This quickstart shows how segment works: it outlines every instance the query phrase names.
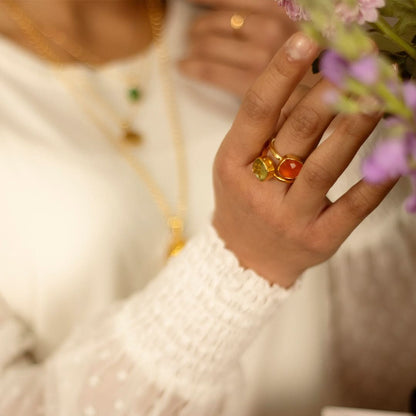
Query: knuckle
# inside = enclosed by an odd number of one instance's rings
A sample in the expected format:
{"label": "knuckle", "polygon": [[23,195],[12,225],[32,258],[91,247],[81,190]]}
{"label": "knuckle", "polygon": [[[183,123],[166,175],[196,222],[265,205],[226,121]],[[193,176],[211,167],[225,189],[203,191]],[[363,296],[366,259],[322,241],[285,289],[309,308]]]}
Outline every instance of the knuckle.
{"label": "knuckle", "polygon": [[293,68],[290,64],[286,59],[282,59],[281,56],[275,56],[271,61],[269,66],[270,72],[270,76],[274,78],[279,82],[282,82],[281,78],[288,80],[294,77],[295,73]]}
{"label": "knuckle", "polygon": [[320,117],[318,113],[313,109],[309,107],[300,105],[293,110],[287,121],[290,131],[292,136],[297,137],[307,138],[317,132],[319,128],[320,124]]}
{"label": "knuckle", "polygon": [[363,134],[364,130],[367,134],[368,126],[372,125],[368,116],[359,114],[357,115],[347,116],[343,121],[341,126],[340,126],[342,134],[349,139],[353,139],[358,137]]}
{"label": "knuckle", "polygon": [[359,219],[364,218],[372,212],[372,208],[369,197],[367,194],[360,190],[356,189],[355,192],[351,193],[347,199],[346,198],[347,207],[349,214],[354,217]]}
{"label": "knuckle", "polygon": [[322,164],[317,162],[311,158],[307,160],[307,161],[302,171],[302,175],[303,179],[308,187],[313,190],[316,189],[328,188],[333,184],[334,180],[333,174]]}
{"label": "knuckle", "polygon": [[263,121],[269,118],[273,111],[273,107],[262,98],[254,89],[250,88],[247,92],[243,101],[242,105],[242,109],[246,114],[249,118],[255,121]]}
{"label": "knuckle", "polygon": [[343,136],[350,139],[351,138],[355,137],[357,133],[357,127],[356,120],[351,117],[347,117],[342,124],[341,129]]}

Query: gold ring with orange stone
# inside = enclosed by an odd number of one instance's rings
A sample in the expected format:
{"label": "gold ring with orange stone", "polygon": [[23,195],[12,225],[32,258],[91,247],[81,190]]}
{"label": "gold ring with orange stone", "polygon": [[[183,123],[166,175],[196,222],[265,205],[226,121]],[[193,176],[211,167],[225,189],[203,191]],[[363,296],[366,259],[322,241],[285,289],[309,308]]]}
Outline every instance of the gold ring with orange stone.
{"label": "gold ring with orange stone", "polygon": [[293,154],[289,154],[282,156],[277,152],[274,145],[275,143],[275,139],[272,139],[268,147],[268,149],[278,164],[274,172],[274,177],[280,181],[288,183],[293,183],[296,178],[299,174],[303,166],[304,162],[301,158]]}
{"label": "gold ring with orange stone", "polygon": [[[258,180],[265,181],[274,178],[282,182],[289,183],[293,183],[303,166],[303,160],[298,156],[289,154],[282,157],[276,150],[274,146],[275,139],[273,139],[258,158],[255,159],[252,166],[252,171]],[[275,161],[268,156],[269,151]]]}

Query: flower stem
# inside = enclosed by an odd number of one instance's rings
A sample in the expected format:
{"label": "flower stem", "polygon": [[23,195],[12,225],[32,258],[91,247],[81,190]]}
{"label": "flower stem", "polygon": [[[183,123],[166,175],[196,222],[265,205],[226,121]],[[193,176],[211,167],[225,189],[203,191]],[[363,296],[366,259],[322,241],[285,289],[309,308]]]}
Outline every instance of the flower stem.
{"label": "flower stem", "polygon": [[374,24],[377,28],[389,38],[397,44],[403,48],[403,50],[407,52],[409,56],[416,60],[416,49],[409,43],[403,39],[398,35],[397,35],[388,23],[383,17],[379,16],[378,20]]}

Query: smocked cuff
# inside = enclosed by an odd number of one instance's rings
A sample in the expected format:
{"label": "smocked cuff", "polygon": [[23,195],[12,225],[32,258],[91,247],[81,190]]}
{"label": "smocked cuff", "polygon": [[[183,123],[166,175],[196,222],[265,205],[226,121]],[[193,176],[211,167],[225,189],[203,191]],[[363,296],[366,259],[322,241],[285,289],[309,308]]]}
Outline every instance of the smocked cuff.
{"label": "smocked cuff", "polygon": [[130,356],[157,382],[163,379],[165,384],[174,381],[176,388],[180,389],[182,395],[193,397],[200,393],[220,388],[219,381],[237,367],[242,354],[277,308],[300,284],[295,284],[291,289],[285,289],[271,284],[251,270],[243,269],[232,252],[226,249],[223,243],[212,226],[208,226],[205,230],[189,242],[179,256],[172,259],[159,275],[146,289],[131,300],[124,309],[119,320],[120,336],[124,337]]}

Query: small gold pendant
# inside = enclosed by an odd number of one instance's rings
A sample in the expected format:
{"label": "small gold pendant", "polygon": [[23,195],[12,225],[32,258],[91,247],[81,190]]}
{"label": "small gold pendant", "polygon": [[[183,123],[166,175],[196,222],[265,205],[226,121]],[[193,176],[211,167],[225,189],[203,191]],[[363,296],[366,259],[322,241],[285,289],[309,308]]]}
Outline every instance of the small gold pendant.
{"label": "small gold pendant", "polygon": [[183,237],[183,223],[182,219],[176,216],[168,218],[168,224],[172,235],[172,239],[168,249],[168,257],[173,257],[179,254],[185,245],[185,240]]}
{"label": "small gold pendant", "polygon": [[124,129],[123,127],[123,141],[128,144],[131,145],[138,145],[142,143],[143,139],[142,135],[129,127],[125,127]]}
{"label": "small gold pendant", "polygon": [[168,257],[173,257],[179,254],[182,250],[185,245],[185,241],[182,239],[175,239],[170,245],[168,251]]}

